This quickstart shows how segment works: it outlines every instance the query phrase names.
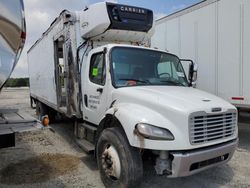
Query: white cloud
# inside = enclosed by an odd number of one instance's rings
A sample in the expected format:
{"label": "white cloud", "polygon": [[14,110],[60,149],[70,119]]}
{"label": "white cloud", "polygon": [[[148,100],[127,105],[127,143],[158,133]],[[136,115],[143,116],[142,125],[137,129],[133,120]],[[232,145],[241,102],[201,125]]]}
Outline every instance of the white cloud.
{"label": "white cloud", "polygon": [[24,0],[25,10],[26,21],[27,33],[27,37],[25,47],[20,58],[18,63],[14,71],[11,76],[12,77],[27,77],[28,75],[27,52],[28,49],[33,45],[36,40],[40,38],[42,34],[50,25],[53,21],[60,13],[62,11],[65,9],[72,11],[77,10],[83,10],[89,2],[86,0],[31,0]]}

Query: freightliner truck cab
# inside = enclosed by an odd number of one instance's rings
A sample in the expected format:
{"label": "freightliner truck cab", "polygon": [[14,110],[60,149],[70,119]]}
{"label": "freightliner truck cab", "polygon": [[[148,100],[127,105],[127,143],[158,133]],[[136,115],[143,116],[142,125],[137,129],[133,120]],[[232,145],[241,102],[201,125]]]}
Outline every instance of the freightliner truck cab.
{"label": "freightliner truck cab", "polygon": [[[31,98],[36,102],[38,113],[45,113],[58,112],[75,120],[75,135],[80,146],[88,151],[94,151],[102,179],[106,187],[135,187],[143,176],[143,165],[142,160],[146,154],[152,156],[156,173],[160,175],[165,174],[169,177],[179,177],[191,175],[201,171],[228,162],[231,158],[238,143],[237,114],[236,108],[227,102],[215,96],[192,87],[196,79],[197,71],[196,65],[190,60],[189,70],[185,72],[182,63],[188,63],[168,52],[150,48],[150,38],[154,30],[153,15],[152,11],[147,9],[110,3],[97,3],[80,12],[73,13],[65,11],[57,18],[41,39],[29,50],[28,54],[31,85]],[[47,82],[42,82],[41,78],[46,78]],[[59,70],[57,64],[62,63]],[[44,93],[42,88],[48,88]],[[63,76],[59,73],[63,69]],[[47,48],[42,47],[47,43]],[[65,97],[64,103],[60,102]],[[41,54],[47,54],[44,58]],[[59,63],[58,57],[62,59]]]}

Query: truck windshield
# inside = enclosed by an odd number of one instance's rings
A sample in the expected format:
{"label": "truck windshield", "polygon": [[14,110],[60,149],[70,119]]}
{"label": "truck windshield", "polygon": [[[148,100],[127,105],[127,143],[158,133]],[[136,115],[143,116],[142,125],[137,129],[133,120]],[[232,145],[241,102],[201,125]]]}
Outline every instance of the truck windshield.
{"label": "truck windshield", "polygon": [[113,84],[116,87],[136,86],[145,85],[156,85],[179,86],[188,86],[188,82],[185,75],[184,70],[182,66],[178,57],[171,54],[166,53],[152,50],[133,48],[123,47],[115,47],[111,53],[111,61]]}

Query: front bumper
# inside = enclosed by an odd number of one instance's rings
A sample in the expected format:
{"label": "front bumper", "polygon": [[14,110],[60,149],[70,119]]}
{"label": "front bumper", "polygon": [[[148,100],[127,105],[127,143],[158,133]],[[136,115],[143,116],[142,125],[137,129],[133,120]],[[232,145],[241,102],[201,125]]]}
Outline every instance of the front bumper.
{"label": "front bumper", "polygon": [[236,140],[219,145],[203,149],[199,149],[194,151],[178,152],[171,152],[169,153],[173,156],[172,167],[172,174],[167,177],[182,177],[192,175],[194,174],[215,166],[226,163],[231,159],[235,150],[238,145],[238,139]]}

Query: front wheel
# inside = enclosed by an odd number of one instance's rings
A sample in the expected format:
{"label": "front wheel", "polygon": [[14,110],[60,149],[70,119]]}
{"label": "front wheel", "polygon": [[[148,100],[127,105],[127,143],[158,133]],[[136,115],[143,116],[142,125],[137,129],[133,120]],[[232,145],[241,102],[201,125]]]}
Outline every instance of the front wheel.
{"label": "front wheel", "polygon": [[118,188],[121,187],[125,188],[138,186],[143,174],[143,168],[141,155],[139,150],[135,148],[130,146],[127,140],[124,132],[120,128],[114,127],[116,128],[109,128],[104,130],[101,134],[98,140],[97,145],[97,161],[100,172],[101,178],[105,186],[108,187]]}

